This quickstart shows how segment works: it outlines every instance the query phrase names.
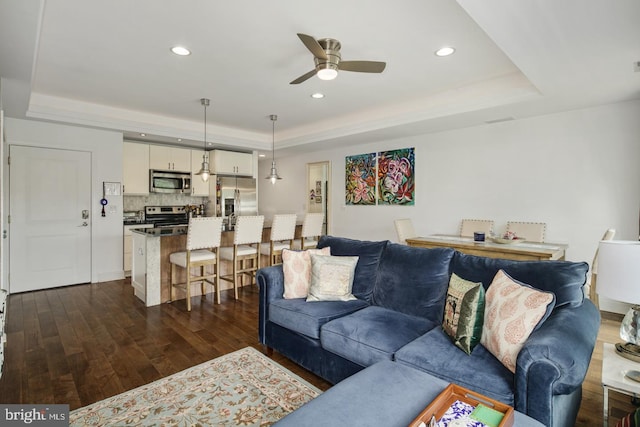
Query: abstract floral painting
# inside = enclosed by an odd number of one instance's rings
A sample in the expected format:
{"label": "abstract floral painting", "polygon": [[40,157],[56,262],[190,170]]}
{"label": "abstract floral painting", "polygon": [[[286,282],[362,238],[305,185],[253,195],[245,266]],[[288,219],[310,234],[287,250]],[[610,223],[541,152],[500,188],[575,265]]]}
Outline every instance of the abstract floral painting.
{"label": "abstract floral painting", "polygon": [[415,181],[414,177],[415,161],[414,148],[397,149],[378,153],[378,169],[377,173],[378,187],[378,204],[387,205],[414,205]]}
{"label": "abstract floral painting", "polygon": [[347,205],[375,205],[376,167],[376,153],[369,153],[367,154],[356,155],[346,157],[345,172],[345,201]]}

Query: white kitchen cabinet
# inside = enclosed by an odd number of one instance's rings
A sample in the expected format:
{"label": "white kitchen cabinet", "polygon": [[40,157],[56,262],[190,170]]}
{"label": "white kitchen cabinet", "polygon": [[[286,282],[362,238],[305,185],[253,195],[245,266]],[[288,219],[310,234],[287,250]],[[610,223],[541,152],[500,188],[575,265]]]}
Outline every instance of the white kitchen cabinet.
{"label": "white kitchen cabinet", "polygon": [[149,145],[129,142],[124,142],[123,147],[123,194],[130,195],[149,195]]}
{"label": "white kitchen cabinet", "polygon": [[216,174],[230,175],[253,176],[253,154],[249,153],[244,153],[222,150],[212,150],[210,153],[212,169],[212,172]]}
{"label": "white kitchen cabinet", "polygon": [[[215,177],[213,173],[207,182],[203,182],[201,176],[195,174],[201,170],[202,165],[204,150],[191,150],[191,158],[192,186],[192,196],[209,196],[209,186],[212,179],[215,183]],[[209,152],[207,156],[211,156],[211,152]],[[210,170],[212,169],[210,165]]]}
{"label": "white kitchen cabinet", "polygon": [[191,171],[191,150],[180,148],[167,146],[153,145],[149,145],[149,169],[164,170],[173,170],[183,172],[187,172]]}
{"label": "white kitchen cabinet", "polygon": [[133,246],[132,235],[131,230],[137,228],[153,228],[153,224],[137,224],[133,225],[125,225],[124,228],[123,251],[123,261],[125,276],[127,277],[131,275],[132,265],[132,260]]}

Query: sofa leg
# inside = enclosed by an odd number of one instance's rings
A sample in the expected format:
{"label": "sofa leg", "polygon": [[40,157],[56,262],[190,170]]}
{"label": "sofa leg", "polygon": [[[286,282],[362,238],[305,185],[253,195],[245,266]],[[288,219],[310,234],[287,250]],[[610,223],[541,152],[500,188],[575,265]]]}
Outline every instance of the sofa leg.
{"label": "sofa leg", "polygon": [[273,353],[273,348],[269,347],[270,346],[263,345],[263,353],[267,355],[268,357],[272,357]]}

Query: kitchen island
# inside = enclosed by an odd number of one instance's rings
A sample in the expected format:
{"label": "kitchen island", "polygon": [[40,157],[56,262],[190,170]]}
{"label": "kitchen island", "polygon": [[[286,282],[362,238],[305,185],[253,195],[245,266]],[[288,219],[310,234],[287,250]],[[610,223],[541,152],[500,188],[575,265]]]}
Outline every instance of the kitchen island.
{"label": "kitchen island", "polygon": [[[170,254],[174,252],[185,251],[188,226],[175,226],[177,227],[147,228],[132,229],[132,259],[131,282],[135,295],[144,302],[147,307],[171,301],[171,266],[169,260]],[[233,246],[234,230],[224,230],[221,237],[221,246]],[[222,275],[230,274],[231,264],[221,261],[219,270]],[[263,229],[262,242],[269,242],[271,225],[267,223]],[[224,281],[220,281],[221,290],[231,289],[234,285]],[[192,286],[192,296],[200,295],[200,286]],[[268,265],[268,257],[264,256],[261,259],[261,266]],[[299,238],[301,230],[300,223],[296,228],[296,238]],[[184,295],[177,294],[179,298],[184,298]],[[185,280],[185,276],[179,277],[180,280]],[[183,270],[178,274],[184,274]]]}

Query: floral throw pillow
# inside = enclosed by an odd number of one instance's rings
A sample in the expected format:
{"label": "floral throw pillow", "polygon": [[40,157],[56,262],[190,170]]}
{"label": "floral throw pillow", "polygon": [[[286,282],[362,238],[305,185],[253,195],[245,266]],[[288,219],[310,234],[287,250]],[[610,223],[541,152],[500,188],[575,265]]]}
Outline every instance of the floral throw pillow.
{"label": "floral throw pillow", "polygon": [[444,318],[442,327],[445,333],[450,337],[454,344],[466,353],[470,354],[475,346],[480,342],[482,332],[485,306],[485,293],[481,282],[475,283],[461,278],[454,273],[451,277],[446,297]]}
{"label": "floral throw pillow", "polygon": [[494,278],[486,293],[485,317],[481,340],[481,344],[508,368],[511,372],[515,373],[517,356],[531,333],[549,316],[555,304],[555,294],[539,290],[517,281],[512,278],[501,269]]}
{"label": "floral throw pillow", "polygon": [[310,249],[303,251],[298,251],[283,249],[282,253],[284,280],[284,291],[283,298],[287,299],[302,298],[307,297],[311,281],[311,261],[310,254],[330,255],[330,247],[326,247],[321,249]]}
{"label": "floral throw pillow", "polygon": [[327,256],[311,254],[311,283],[306,302],[319,301],[342,301],[355,300],[356,298],[352,293],[352,289],[355,270],[359,257],[357,256]]}

